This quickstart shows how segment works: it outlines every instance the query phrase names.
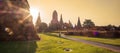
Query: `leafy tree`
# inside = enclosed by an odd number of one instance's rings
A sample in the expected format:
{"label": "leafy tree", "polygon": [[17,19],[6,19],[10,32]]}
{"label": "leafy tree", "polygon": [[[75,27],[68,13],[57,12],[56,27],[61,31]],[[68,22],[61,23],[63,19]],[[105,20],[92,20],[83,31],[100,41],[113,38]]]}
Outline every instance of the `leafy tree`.
{"label": "leafy tree", "polygon": [[90,21],[92,20],[86,19],[83,24],[83,27],[88,27],[86,28],[94,27],[95,26],[94,22]]}

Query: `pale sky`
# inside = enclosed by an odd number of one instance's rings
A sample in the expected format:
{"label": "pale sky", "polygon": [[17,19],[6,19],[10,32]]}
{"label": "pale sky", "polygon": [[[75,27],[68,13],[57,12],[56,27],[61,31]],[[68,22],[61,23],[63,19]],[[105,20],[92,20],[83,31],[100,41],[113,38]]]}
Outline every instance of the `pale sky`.
{"label": "pale sky", "polygon": [[110,24],[118,26],[119,24],[120,26],[120,0],[28,0],[31,8],[37,8],[40,12],[40,14],[42,22],[50,23],[50,22],[52,18],[52,14],[54,10],[56,10],[59,16],[58,17],[59,20],[60,18],[61,13],[63,17],[63,21],[66,22],[68,22],[69,20],[73,23],[71,24],[76,24],[77,22],[78,17],[80,17],[81,21],[82,24],[84,20],[87,19],[91,19],[95,24],[100,26],[102,25],[106,25]]}

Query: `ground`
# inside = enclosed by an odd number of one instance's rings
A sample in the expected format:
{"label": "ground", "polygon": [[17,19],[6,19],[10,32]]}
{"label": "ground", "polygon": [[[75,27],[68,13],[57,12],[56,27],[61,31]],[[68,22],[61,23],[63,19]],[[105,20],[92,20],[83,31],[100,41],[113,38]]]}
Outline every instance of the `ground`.
{"label": "ground", "polygon": [[91,37],[80,36],[72,35],[73,36],[69,35],[71,36],[69,37],[78,38],[91,41],[98,42],[106,44],[112,45],[120,47],[120,38],[103,38]]}
{"label": "ground", "polygon": [[[101,48],[100,48],[86,44],[80,42],[76,42],[62,38],[60,38],[49,33],[45,34],[40,34],[38,35],[42,38],[41,39],[40,41],[21,41],[7,42],[0,42],[0,53],[116,53],[109,50]],[[65,49],[69,49],[71,51],[65,51]]]}

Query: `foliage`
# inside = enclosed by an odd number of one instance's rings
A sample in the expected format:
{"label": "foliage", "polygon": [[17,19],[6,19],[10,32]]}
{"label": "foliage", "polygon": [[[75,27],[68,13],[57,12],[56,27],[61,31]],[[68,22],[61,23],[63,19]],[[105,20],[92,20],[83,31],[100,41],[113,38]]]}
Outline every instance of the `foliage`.
{"label": "foliage", "polygon": [[92,20],[86,19],[83,24],[83,27],[88,27],[86,28],[94,27],[95,26],[94,22],[90,21]]}

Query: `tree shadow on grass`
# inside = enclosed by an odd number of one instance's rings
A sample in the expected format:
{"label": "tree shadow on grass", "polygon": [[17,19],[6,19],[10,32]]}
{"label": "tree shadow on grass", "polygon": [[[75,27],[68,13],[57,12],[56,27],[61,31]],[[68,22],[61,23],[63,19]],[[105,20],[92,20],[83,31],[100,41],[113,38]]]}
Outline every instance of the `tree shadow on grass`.
{"label": "tree shadow on grass", "polygon": [[68,40],[70,39],[67,39],[61,36],[60,38],[57,34],[47,33],[45,33],[43,34],[51,36],[64,39]]}
{"label": "tree shadow on grass", "polygon": [[12,42],[0,42],[0,53],[35,53],[36,51],[37,46],[35,41],[14,41]]}
{"label": "tree shadow on grass", "polygon": [[46,35],[57,37],[58,37],[57,34],[47,33],[43,33]]}

